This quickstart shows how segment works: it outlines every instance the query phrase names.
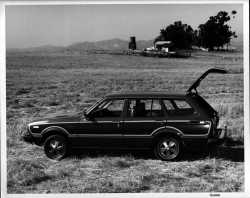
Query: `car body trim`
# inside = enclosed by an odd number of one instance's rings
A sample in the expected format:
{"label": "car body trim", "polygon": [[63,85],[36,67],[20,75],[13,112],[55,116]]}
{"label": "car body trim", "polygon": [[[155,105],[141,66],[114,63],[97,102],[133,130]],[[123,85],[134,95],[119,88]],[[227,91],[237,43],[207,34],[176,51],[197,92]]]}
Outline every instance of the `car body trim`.
{"label": "car body trim", "polygon": [[70,134],[67,130],[62,127],[58,126],[51,126],[49,127],[48,127],[42,130],[41,135],[44,135],[45,133],[50,131],[51,130],[56,129],[60,131],[62,131],[68,135],[69,137]]}
{"label": "car body trim", "polygon": [[72,138],[79,137],[122,137],[125,135],[119,134],[72,134],[68,136]]}
{"label": "car body trim", "polygon": [[[175,122],[181,122],[188,123],[186,122],[190,123],[194,120],[168,120],[166,121],[170,123]],[[210,121],[198,120],[197,122],[201,123],[199,124],[203,124]]]}
{"label": "car body trim", "polygon": [[[120,122],[162,122],[171,123],[175,122],[188,123],[192,122],[194,120],[170,120],[164,119],[166,120],[125,120]],[[204,124],[200,122],[206,122],[208,121],[199,120],[198,122],[202,124]]]}
{"label": "car body trim", "polygon": [[121,122],[127,123],[140,122],[164,122],[167,120],[125,120]]}
{"label": "car body trim", "polygon": [[[188,122],[192,122],[192,120],[165,120],[167,119],[161,120],[124,120],[120,119],[122,120],[111,120],[107,121],[103,120],[104,121],[100,120],[94,120],[92,121],[86,120],[82,122],[58,122],[44,123],[38,124],[41,125],[49,125],[47,124],[52,125],[65,124],[70,124],[70,123],[74,124],[74,123],[76,124],[87,123],[85,124],[90,123],[107,123],[122,122],[126,122],[124,123],[129,122],[165,122],[169,123],[178,122],[184,122],[184,123]],[[211,122],[209,121],[204,121],[207,122]],[[199,122],[203,122],[202,120]]]}
{"label": "car body trim", "polygon": [[[138,135],[130,134],[128,135],[120,133],[122,134],[70,134],[67,130],[62,127],[58,126],[51,126],[44,129],[40,134],[36,133],[32,133],[29,125],[29,130],[33,136],[40,137],[50,130],[56,129],[62,131],[68,135],[68,137],[96,137],[101,136],[112,137],[123,137],[121,136],[127,137],[129,136],[134,137],[148,137],[152,136],[158,132],[160,130],[165,129],[172,129],[176,131],[177,133],[177,135],[181,135],[183,138],[200,137],[206,137],[209,135],[211,128],[211,121],[205,121],[210,123],[209,126],[208,133],[204,134],[188,134],[184,133],[179,129],[175,127],[171,126],[163,126],[156,129],[150,134]],[[141,121],[144,122],[153,122],[151,121],[158,122],[162,122],[164,121],[146,120]],[[102,122],[106,122],[113,123],[116,121],[99,121]],[[139,122],[137,121],[127,121],[130,122]],[[189,122],[189,120],[185,120],[184,122]],[[178,121],[182,121],[183,123],[183,119]],[[173,122],[174,122],[174,120],[170,121]],[[68,122],[71,123],[73,122]],[[119,122],[118,120],[117,122]],[[127,122],[126,120],[125,122]],[[79,123],[78,121],[77,123]]]}
{"label": "car body trim", "polygon": [[165,127],[160,127],[156,129],[150,134],[151,136],[158,132],[159,130],[164,129],[169,129],[167,128],[173,129],[177,131],[177,135],[179,132],[179,134],[184,135],[182,131],[175,127],[169,126],[163,126]]}
{"label": "car body trim", "polygon": [[184,138],[199,137],[203,137],[204,138],[208,137],[209,133],[210,133],[212,124],[211,121],[205,121],[209,123],[209,128],[207,133],[205,134],[186,134],[182,137]]}
{"label": "car body trim", "polygon": [[166,126],[158,128],[151,133],[151,135],[152,135],[158,131],[159,130],[164,129],[171,128],[177,131],[178,131],[179,134],[180,132],[183,137],[184,138],[199,137],[207,137],[209,134],[211,130],[211,121],[206,121],[209,122],[209,126],[208,133],[204,134],[190,134],[184,133],[179,129],[175,127],[170,126]]}

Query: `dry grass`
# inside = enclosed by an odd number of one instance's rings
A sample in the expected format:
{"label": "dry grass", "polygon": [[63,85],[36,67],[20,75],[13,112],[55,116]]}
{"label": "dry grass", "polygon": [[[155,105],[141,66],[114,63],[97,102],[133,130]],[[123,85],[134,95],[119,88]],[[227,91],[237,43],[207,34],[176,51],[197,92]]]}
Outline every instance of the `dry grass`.
{"label": "dry grass", "polygon": [[[68,158],[56,163],[50,161],[46,161],[47,165],[43,166],[33,160],[26,161],[19,159],[10,162],[8,174],[8,191],[11,192],[15,191],[20,193],[24,192],[28,193],[33,192],[59,193],[66,192],[64,193],[72,192],[76,193],[93,192],[97,193],[100,192],[119,192],[123,193],[128,192],[216,192],[234,192],[243,190],[243,164],[240,162],[232,162],[214,158],[197,159],[192,161],[188,160],[177,162],[164,162],[152,159],[141,159],[124,156],[100,156],[92,157],[84,156],[77,159]],[[17,173],[16,167],[22,167],[23,171]]]}
{"label": "dry grass", "polygon": [[[45,193],[58,192],[209,192],[214,191],[225,192],[240,191],[244,190],[243,182],[244,178],[243,147],[231,142],[242,142],[244,137],[243,130],[243,77],[242,54],[232,53],[199,53],[188,59],[165,59],[127,56],[97,55],[66,56],[60,55],[55,56],[47,55],[7,55],[7,129],[8,173],[8,193],[36,193],[41,192]],[[191,154],[179,162],[164,162],[156,160],[146,153],[138,156],[135,152],[131,154],[119,152],[113,155],[111,152],[87,153],[72,156],[60,162],[51,161],[44,156],[42,148],[24,143],[20,139],[20,135],[26,128],[26,124],[33,119],[41,118],[55,114],[78,112],[91,105],[100,97],[110,92],[131,91],[146,91],[185,92],[192,81],[202,72],[211,67],[223,67],[229,70],[231,74],[223,75],[212,75],[202,82],[200,89],[201,94],[219,111],[221,118],[221,125],[228,125],[230,139],[232,147],[224,147],[207,157]]]}

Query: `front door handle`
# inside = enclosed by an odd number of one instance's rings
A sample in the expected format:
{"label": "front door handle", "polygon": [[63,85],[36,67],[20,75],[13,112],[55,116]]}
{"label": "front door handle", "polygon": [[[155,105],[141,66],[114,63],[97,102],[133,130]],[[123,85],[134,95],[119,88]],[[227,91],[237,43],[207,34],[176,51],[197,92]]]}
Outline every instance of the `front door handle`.
{"label": "front door handle", "polygon": [[201,122],[200,121],[194,120],[190,120],[189,123],[197,124]]}
{"label": "front door handle", "polygon": [[122,121],[114,121],[111,123],[117,124],[117,127],[120,128],[122,123]]}

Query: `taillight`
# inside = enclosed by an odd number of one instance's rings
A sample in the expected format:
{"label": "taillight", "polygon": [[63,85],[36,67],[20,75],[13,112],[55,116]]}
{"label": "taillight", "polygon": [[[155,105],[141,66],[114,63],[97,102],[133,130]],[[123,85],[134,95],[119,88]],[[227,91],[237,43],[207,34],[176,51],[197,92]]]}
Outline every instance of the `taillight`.
{"label": "taillight", "polygon": [[219,118],[218,113],[216,112],[214,112],[213,117],[212,121],[213,119],[213,123],[214,127],[217,127],[218,126]]}
{"label": "taillight", "polygon": [[215,111],[214,111],[212,119],[211,118],[212,124],[211,122],[212,126],[211,127],[212,131],[212,135],[214,136],[218,135],[216,133],[217,129],[216,131],[218,124],[219,120],[218,113]]}

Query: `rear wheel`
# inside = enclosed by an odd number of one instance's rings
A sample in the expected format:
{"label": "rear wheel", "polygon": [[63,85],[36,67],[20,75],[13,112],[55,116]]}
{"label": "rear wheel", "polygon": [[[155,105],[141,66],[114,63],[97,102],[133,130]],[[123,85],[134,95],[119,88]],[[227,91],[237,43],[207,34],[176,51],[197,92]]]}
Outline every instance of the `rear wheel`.
{"label": "rear wheel", "polygon": [[44,146],[44,151],[47,157],[54,160],[59,160],[63,159],[66,155],[67,154],[68,146],[66,139],[66,138],[60,135],[51,135],[53,136],[49,136],[45,141]]}
{"label": "rear wheel", "polygon": [[179,158],[181,154],[181,142],[177,138],[170,136],[166,136],[168,137],[163,137],[158,139],[156,143],[154,148],[154,152],[157,158],[158,158],[165,161],[171,161],[175,160]]}

